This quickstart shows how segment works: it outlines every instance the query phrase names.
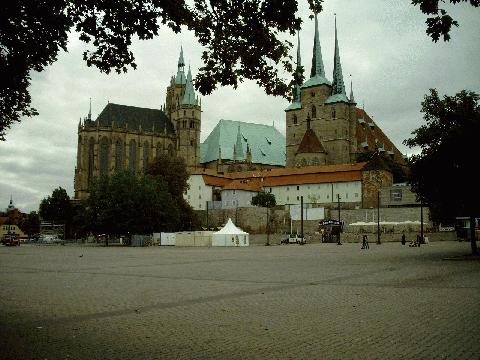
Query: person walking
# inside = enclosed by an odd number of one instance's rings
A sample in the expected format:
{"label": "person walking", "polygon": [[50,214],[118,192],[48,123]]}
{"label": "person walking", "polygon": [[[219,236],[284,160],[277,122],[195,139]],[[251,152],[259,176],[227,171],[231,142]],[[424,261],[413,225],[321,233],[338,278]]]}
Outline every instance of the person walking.
{"label": "person walking", "polygon": [[405,232],[402,233],[401,241],[402,245],[405,245],[406,243],[406,239]]}
{"label": "person walking", "polygon": [[368,238],[367,234],[364,234],[363,236],[362,245],[361,249],[369,249]]}

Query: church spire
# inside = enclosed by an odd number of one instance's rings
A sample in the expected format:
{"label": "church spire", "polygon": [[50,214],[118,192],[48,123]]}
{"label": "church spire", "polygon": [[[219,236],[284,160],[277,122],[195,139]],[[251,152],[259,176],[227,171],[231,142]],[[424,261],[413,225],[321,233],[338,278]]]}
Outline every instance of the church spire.
{"label": "church spire", "polygon": [[189,68],[185,85],[185,91],[182,99],[181,102],[182,105],[194,105],[196,104],[196,100],[195,93],[192,80],[192,76],[190,66],[189,67]]}
{"label": "church spire", "polygon": [[238,127],[236,143],[234,147],[234,159],[237,160],[243,160],[245,155],[244,154],[242,140],[240,125]]}
{"label": "church spire", "polygon": [[181,49],[178,61],[178,67],[177,74],[175,78],[175,84],[180,85],[185,85],[186,81],[184,71],[185,62],[184,61],[183,50],[183,46],[181,46]]}
{"label": "church spire", "polygon": [[[300,78],[301,74],[301,50],[299,32],[298,32],[297,36],[298,40],[297,51],[297,63],[296,70],[298,78]],[[294,102],[296,102],[300,103],[301,101],[301,94],[299,80],[297,80],[297,82],[295,86],[295,91]]]}
{"label": "church spire", "polygon": [[322,57],[320,41],[319,37],[318,22],[317,14],[315,12],[315,27],[314,42],[313,51],[312,64],[311,73],[310,77],[318,76],[325,77],[325,73],[323,61]]}
{"label": "church spire", "polygon": [[336,18],[335,14],[335,46],[334,63],[334,67],[332,87],[332,95],[337,94],[342,94],[346,96],[344,83],[342,71],[338,41],[337,27]]}
{"label": "church spire", "polygon": [[90,121],[92,120],[91,107],[91,97],[89,100],[89,107],[88,120]]}
{"label": "church spire", "polygon": [[353,82],[352,77],[350,74],[351,86],[350,97],[349,99],[352,104],[356,104],[356,102],[354,98],[353,89]]}
{"label": "church spire", "polygon": [[324,102],[327,104],[343,102],[348,103],[351,101],[347,98],[346,94],[342,71],[338,41],[337,25],[336,20],[336,13],[335,15],[335,45],[334,62],[334,66],[332,86],[332,91],[331,96]]}
{"label": "church spire", "polygon": [[325,74],[325,70],[323,62],[320,41],[319,33],[318,20],[317,14],[315,14],[315,29],[314,40],[312,61],[312,65],[310,77],[301,87],[302,89],[307,88],[323,85],[331,85],[330,81],[326,79]]}

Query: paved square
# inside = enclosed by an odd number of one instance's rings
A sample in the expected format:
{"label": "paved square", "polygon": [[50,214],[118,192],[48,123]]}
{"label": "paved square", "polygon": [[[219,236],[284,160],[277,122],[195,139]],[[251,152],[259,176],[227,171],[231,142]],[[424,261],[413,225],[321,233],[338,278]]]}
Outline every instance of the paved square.
{"label": "paved square", "polygon": [[240,248],[176,248],[154,247],[145,248],[60,246],[22,246],[18,248],[0,247],[0,358],[22,359],[478,359],[480,352],[480,260],[445,261],[441,258],[469,253],[469,243],[437,242],[417,248],[409,248],[398,243],[372,244],[369,250],[360,250],[360,244],[317,244]]}

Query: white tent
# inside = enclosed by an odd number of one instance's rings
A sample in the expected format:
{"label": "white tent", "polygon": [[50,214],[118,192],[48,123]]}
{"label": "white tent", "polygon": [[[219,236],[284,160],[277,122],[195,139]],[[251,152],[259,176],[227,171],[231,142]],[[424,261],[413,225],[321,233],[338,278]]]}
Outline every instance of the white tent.
{"label": "white tent", "polygon": [[212,240],[212,246],[249,246],[249,234],[243,231],[234,225],[230,218],[226,224],[222,229],[217,232],[213,233]]}

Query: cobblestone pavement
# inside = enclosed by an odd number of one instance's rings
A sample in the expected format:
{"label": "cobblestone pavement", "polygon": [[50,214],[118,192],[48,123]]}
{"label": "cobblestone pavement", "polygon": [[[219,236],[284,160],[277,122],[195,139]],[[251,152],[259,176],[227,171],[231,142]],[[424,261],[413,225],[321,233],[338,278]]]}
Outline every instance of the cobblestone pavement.
{"label": "cobblestone pavement", "polygon": [[371,244],[369,250],[361,250],[359,244],[317,244],[240,248],[143,248],[68,246],[23,246],[15,248],[0,247],[0,358],[25,359],[478,359],[480,352],[480,260],[447,261],[442,259],[470,252],[469,243],[437,242],[416,248],[391,243],[379,245]]}

